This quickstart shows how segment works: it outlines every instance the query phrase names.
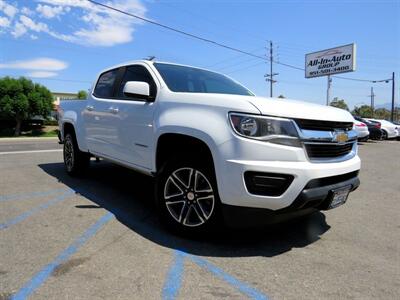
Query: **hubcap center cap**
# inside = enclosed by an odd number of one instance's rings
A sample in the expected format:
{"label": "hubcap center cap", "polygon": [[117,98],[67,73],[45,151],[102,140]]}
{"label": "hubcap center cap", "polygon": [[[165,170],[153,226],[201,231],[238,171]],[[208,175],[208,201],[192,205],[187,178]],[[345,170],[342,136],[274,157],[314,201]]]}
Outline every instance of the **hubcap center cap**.
{"label": "hubcap center cap", "polygon": [[195,196],[193,192],[189,192],[188,194],[187,192],[187,196],[188,200],[192,201],[193,199],[194,201]]}

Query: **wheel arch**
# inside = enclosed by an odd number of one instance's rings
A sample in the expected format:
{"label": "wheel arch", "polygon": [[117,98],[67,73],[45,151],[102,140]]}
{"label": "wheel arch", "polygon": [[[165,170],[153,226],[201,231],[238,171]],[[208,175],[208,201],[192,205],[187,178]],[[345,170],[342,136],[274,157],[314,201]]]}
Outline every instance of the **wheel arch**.
{"label": "wheel arch", "polygon": [[61,138],[62,142],[65,138],[65,135],[68,133],[73,133],[77,142],[80,151],[87,152],[85,140],[79,132],[78,130],[79,130],[73,122],[69,121],[65,121],[62,123],[61,132]]}
{"label": "wheel arch", "polygon": [[65,139],[65,135],[68,133],[73,133],[76,137],[76,134],[74,126],[71,122],[64,122],[62,126],[62,137],[63,141]]}
{"label": "wheel arch", "polygon": [[162,166],[168,159],[181,155],[186,155],[191,153],[195,153],[196,155],[200,155],[210,160],[214,169],[215,169],[215,156],[213,152],[214,146],[210,139],[212,138],[203,134],[190,134],[178,132],[164,132],[158,136],[156,146],[155,156],[155,160],[154,164],[156,172],[159,172]]}

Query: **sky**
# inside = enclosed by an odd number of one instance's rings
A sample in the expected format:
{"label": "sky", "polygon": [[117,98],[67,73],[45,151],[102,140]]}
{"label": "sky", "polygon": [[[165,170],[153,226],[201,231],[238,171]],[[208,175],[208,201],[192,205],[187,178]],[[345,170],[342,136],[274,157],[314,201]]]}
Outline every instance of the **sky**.
{"label": "sky", "polygon": [[[226,74],[239,81],[259,96],[269,96],[269,86],[263,76],[270,70],[268,62],[191,38],[92,4],[85,0],[0,0],[0,76],[26,76],[56,92],[75,92],[88,89],[101,70],[122,62],[154,56],[158,60],[203,67]],[[205,0],[168,1],[164,0],[97,0],[97,1],[134,14],[223,44],[262,56],[268,54],[269,41],[273,42],[274,60],[304,68],[304,57],[307,53],[351,43],[357,44],[357,71],[341,75],[350,78],[377,80],[391,78],[392,72],[396,72],[396,102],[400,97],[400,0],[347,1],[335,0],[272,1],[252,0],[245,1]],[[279,73],[274,84],[274,96],[283,95],[290,98],[325,104],[327,83],[327,77],[304,79],[305,72],[274,64],[274,72]],[[343,99],[352,107],[370,103],[370,89],[374,88],[376,106],[391,102],[391,83],[374,83],[333,78],[331,96]]]}

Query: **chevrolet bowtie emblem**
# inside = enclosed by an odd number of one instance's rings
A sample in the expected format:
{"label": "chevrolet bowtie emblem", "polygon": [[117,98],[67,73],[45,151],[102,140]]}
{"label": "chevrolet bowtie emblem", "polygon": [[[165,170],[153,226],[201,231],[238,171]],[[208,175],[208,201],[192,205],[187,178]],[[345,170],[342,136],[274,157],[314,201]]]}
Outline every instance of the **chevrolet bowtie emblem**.
{"label": "chevrolet bowtie emblem", "polygon": [[348,139],[348,134],[344,132],[336,132],[335,135],[335,140],[340,143],[342,143],[347,142],[349,138]]}

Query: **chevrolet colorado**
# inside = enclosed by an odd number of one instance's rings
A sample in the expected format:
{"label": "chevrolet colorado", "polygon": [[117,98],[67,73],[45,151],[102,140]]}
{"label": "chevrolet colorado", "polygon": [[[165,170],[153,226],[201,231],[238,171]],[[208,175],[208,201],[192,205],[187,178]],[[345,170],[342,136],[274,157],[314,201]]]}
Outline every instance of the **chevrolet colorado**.
{"label": "chevrolet colorado", "polygon": [[64,160],[66,172],[72,175],[80,174],[89,165],[90,157],[95,156],[144,173],[156,177],[156,200],[160,218],[170,227],[187,232],[208,231],[222,221],[232,226],[258,225],[275,222],[316,211],[334,208],[346,202],[349,193],[359,186],[358,174],[360,167],[360,160],[357,154],[357,134],[353,128],[353,117],[345,110],[298,101],[256,97],[252,92],[229,77],[204,69],[174,64],[141,60],[118,65],[101,72],[91,90],[87,100],[62,101],[59,110],[60,139],[64,146]]}

